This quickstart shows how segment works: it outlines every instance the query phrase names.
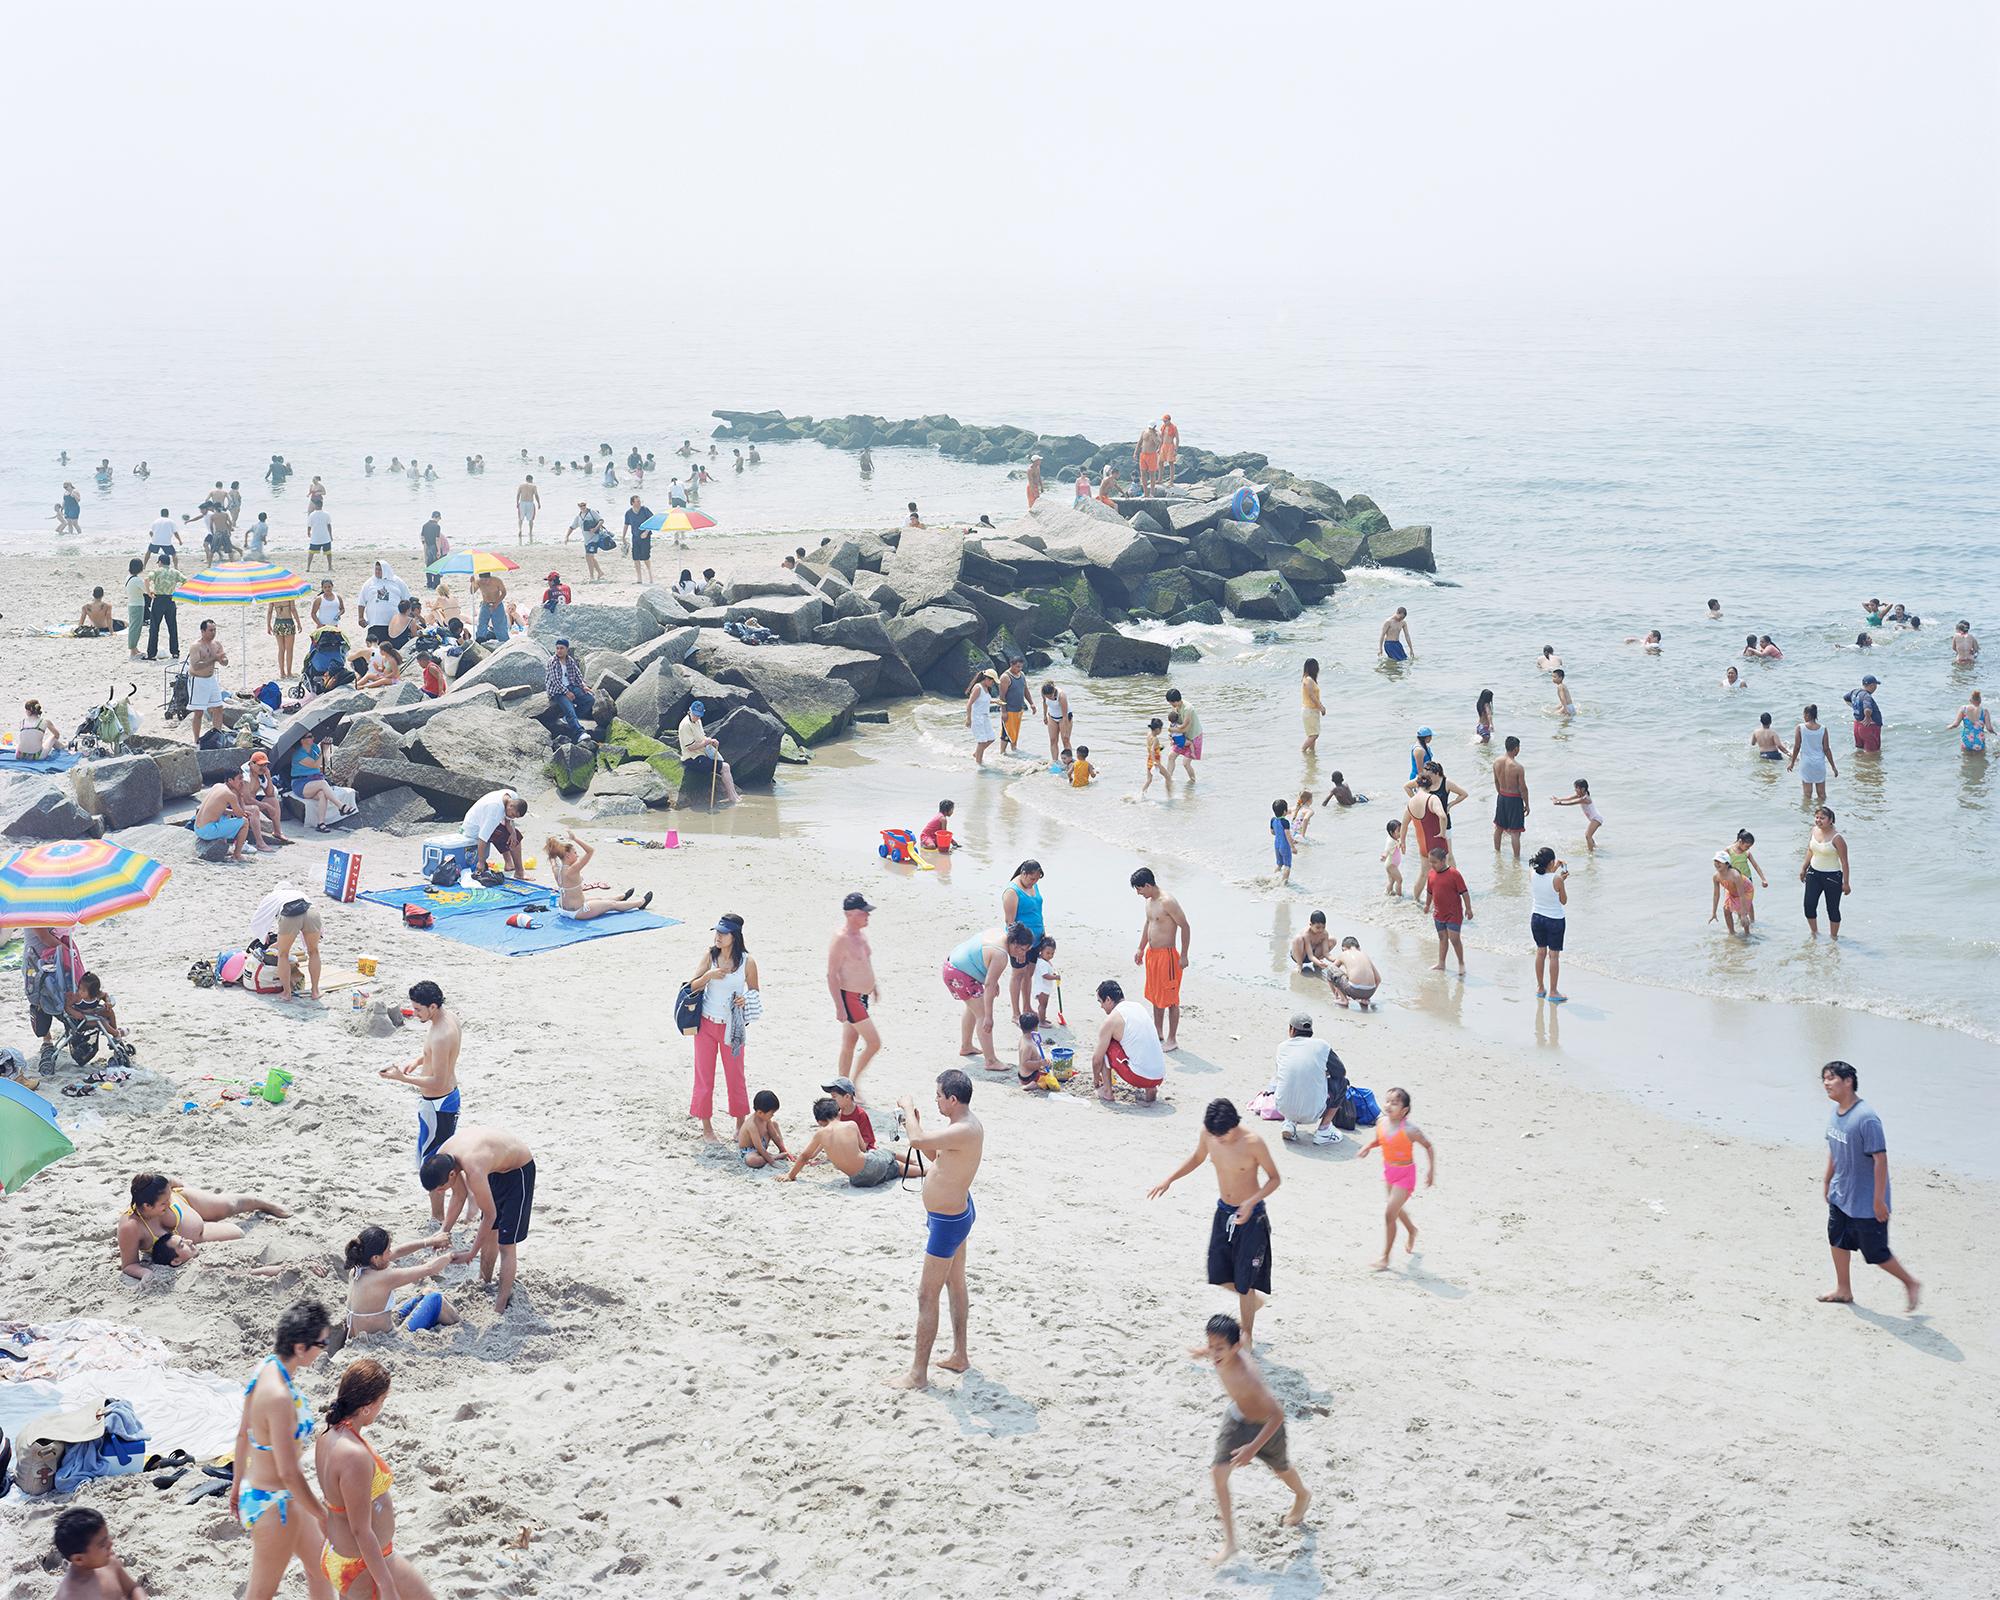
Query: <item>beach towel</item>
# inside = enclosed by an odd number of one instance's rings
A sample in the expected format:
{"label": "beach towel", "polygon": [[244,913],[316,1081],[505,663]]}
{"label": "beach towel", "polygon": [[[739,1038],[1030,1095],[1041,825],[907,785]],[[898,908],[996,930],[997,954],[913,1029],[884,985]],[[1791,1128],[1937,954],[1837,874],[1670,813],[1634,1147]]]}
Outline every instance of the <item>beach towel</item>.
{"label": "beach towel", "polygon": [[465,880],[453,887],[437,887],[415,882],[408,887],[362,891],[356,898],[401,912],[406,904],[415,904],[429,911],[437,921],[499,910],[503,913],[554,905],[556,897],[555,889],[510,878],[491,888]]}
{"label": "beach towel", "polygon": [[510,957],[535,954],[601,938],[680,925],[680,920],[646,912],[618,913],[582,922],[567,920],[551,910],[536,916],[533,928],[510,927],[506,911],[492,911],[440,921],[433,930],[444,938]]}
{"label": "beach towel", "polygon": [[44,773],[62,772],[77,765],[82,758],[74,751],[59,749],[37,758],[22,758],[15,754],[12,734],[6,734],[0,741],[0,776],[13,771]]}

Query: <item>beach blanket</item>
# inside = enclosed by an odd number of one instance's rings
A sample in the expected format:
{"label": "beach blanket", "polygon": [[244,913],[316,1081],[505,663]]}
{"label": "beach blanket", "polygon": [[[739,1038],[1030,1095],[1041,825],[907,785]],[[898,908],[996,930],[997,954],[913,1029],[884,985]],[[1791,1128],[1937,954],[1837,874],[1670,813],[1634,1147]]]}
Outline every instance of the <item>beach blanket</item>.
{"label": "beach blanket", "polygon": [[64,771],[78,764],[82,758],[74,751],[58,750],[37,758],[24,759],[16,755],[13,748],[12,736],[8,735],[0,743],[0,775],[15,772],[52,773]]}
{"label": "beach blanket", "polygon": [[647,912],[625,912],[581,922],[565,920],[552,911],[536,915],[534,928],[509,927],[506,912],[496,911],[439,922],[433,931],[444,938],[508,956],[530,955],[607,937],[679,925],[679,920]]}
{"label": "beach blanket", "polygon": [[421,882],[413,882],[406,888],[363,890],[356,898],[399,911],[405,904],[418,904],[429,910],[437,921],[498,911],[503,913],[554,905],[556,894],[553,888],[512,879],[490,889],[467,879],[450,888],[435,888]]}
{"label": "beach blanket", "polygon": [[[200,1460],[227,1453],[232,1446],[241,1406],[242,1382],[169,1365],[174,1353],[165,1343],[138,1329],[91,1318],[33,1326],[17,1323],[0,1324],[0,1344],[26,1358],[22,1361],[0,1359],[0,1431],[12,1438],[20,1428],[51,1413],[97,1405],[108,1399],[123,1399],[132,1406],[147,1434],[149,1450],[165,1454],[179,1447]],[[39,1336],[21,1343],[22,1332]]]}

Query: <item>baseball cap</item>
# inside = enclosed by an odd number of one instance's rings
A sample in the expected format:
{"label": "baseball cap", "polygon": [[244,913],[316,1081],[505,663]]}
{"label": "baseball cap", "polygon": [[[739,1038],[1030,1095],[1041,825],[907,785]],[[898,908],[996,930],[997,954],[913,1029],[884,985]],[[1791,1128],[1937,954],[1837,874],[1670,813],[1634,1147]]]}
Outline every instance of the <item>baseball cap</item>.
{"label": "baseball cap", "polygon": [[269,766],[269,757],[267,753],[261,750],[253,753],[250,758],[250,766]]}
{"label": "baseball cap", "polygon": [[1417,731],[1417,738],[1428,738],[1433,737],[1433,730],[1427,726],[1422,726]]}
{"label": "baseball cap", "polygon": [[824,1092],[853,1095],[857,1093],[856,1087],[852,1080],[845,1076],[841,1076],[821,1086]]}
{"label": "baseball cap", "polygon": [[697,699],[690,704],[689,713],[696,718],[702,717],[705,711],[705,704]]}
{"label": "baseball cap", "polygon": [[558,638],[555,642],[556,646],[567,647],[571,642],[566,638]]}
{"label": "baseball cap", "polygon": [[1309,1013],[1300,1011],[1292,1014],[1289,1020],[1289,1025],[1294,1031],[1302,1033],[1310,1033],[1313,1028],[1313,1020]]}
{"label": "baseball cap", "polygon": [[1863,677],[1862,682],[1864,686],[1871,685],[1879,685],[1880,681],[1875,675],[1870,674]]}
{"label": "baseball cap", "polygon": [[856,891],[847,893],[843,900],[841,908],[845,911],[871,911],[875,909],[861,892]]}

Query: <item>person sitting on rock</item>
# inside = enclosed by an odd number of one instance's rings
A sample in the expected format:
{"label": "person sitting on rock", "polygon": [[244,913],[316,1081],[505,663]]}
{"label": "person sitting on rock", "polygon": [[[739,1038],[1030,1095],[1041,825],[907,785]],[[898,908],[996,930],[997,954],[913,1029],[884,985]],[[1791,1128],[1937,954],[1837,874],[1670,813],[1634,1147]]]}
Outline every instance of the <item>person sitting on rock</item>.
{"label": "person sitting on rock", "polygon": [[711,770],[720,784],[726,804],[734,804],[739,798],[729,763],[721,758],[719,743],[707,734],[703,722],[706,707],[702,701],[693,701],[678,727],[678,744],[684,771],[683,785],[693,785],[699,777],[709,776]]}

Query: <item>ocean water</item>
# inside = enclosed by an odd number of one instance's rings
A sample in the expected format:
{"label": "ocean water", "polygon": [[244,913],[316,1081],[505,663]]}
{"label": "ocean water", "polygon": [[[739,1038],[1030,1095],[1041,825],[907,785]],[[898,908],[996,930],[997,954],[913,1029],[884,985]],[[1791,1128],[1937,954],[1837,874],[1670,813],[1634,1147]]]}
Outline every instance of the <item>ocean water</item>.
{"label": "ocean water", "polygon": [[[1960,616],[2000,652],[1989,574],[2000,533],[2000,337],[1990,305],[1718,305],[1692,300],[1641,305],[1215,308],[1159,326],[1109,308],[990,318],[817,319],[788,308],[701,321],[516,329],[368,321],[306,330],[20,328],[7,340],[13,381],[0,401],[0,549],[45,549],[63,477],[81,488],[86,549],[135,550],[159,505],[188,510],[214,478],[243,480],[248,510],[270,509],[280,555],[303,546],[304,482],[322,473],[340,542],[414,543],[423,514],[438,508],[457,542],[510,545],[519,454],[578,457],[601,441],[655,451],[665,478],[681,437],[704,440],[710,406],[955,415],[1121,439],[1170,409],[1191,445],[1266,451],[1276,463],[1376,497],[1394,521],[1435,527],[1442,582],[1358,571],[1332,602],[1283,627],[1194,630],[1205,659],[1174,674],[1203,712],[1208,753],[1198,786],[1137,798],[1144,719],[1161,711],[1155,683],[1078,684],[1059,666],[1103,782],[1078,794],[1040,772],[977,778],[953,707],[920,710],[914,752],[941,786],[1010,782],[1020,805],[1122,852],[1199,861],[1250,896],[1377,920],[1416,914],[1382,905],[1379,855],[1418,724],[1432,725],[1447,772],[1470,792],[1453,837],[1478,910],[1467,937],[1478,961],[1527,949],[1525,869],[1492,859],[1490,754],[1470,742],[1476,692],[1496,691],[1499,735],[1520,734],[1535,807],[1525,845],[1553,843],[1573,866],[1569,989],[1593,971],[1720,996],[1828,1001],[1996,1037],[1987,985],[2000,940],[1995,780],[1943,730],[1990,669],[1954,670],[1946,635]],[[702,507],[722,525],[693,555],[724,568],[733,534],[893,525],[913,498],[931,519],[1016,515],[1019,483],[918,451],[881,451],[869,484],[847,456],[807,445],[766,449],[766,464],[737,478],[724,456]],[[1828,792],[1850,846],[1855,884],[1839,948],[1806,939],[1796,878],[1809,818],[1796,782],[1747,744],[1761,710],[1788,734],[1804,702],[1818,701],[1842,771]],[[1338,768],[1376,803],[1316,820],[1289,892],[1270,885],[1269,804]],[[1708,923],[1709,859],[1744,826],[1771,881],[1747,943]],[[1884,755],[1854,760],[1840,696],[1870,669],[1883,679]],[[1319,657],[1329,712],[1315,765],[1299,758],[1298,664]],[[1877,594],[1918,611],[1926,626],[1854,652],[1862,599]],[[549,524],[624,494],[537,467]],[[1373,657],[1380,619],[1407,604],[1420,659],[1393,671]],[[1546,642],[1563,656],[1581,715],[1561,724],[1533,658]],[[1718,687],[1749,631],[1774,635],[1786,659],[1744,665],[1747,688]],[[1591,855],[1577,811],[1548,804],[1584,776],[1607,822]],[[360,472],[366,453],[436,462],[436,484]],[[257,480],[275,450],[301,473],[279,497]],[[1657,657],[1621,642],[1651,626],[1666,635]],[[107,490],[88,476],[101,455],[117,469]]]}

